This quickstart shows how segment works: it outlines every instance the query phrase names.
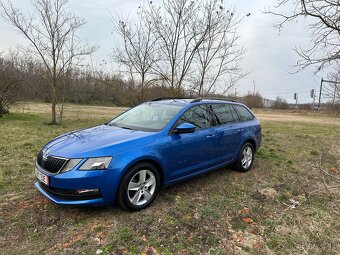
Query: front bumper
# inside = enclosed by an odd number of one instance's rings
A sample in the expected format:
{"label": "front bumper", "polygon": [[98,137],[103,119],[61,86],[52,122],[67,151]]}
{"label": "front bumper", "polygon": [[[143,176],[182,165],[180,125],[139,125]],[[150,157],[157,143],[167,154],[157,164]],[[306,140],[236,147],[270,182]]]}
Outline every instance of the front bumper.
{"label": "front bumper", "polygon": [[[54,175],[43,170],[44,169],[38,169],[49,177],[49,185],[47,186],[39,181],[35,181],[35,186],[39,192],[55,203],[65,205],[78,205],[101,206],[108,206],[113,205],[120,177],[119,175],[119,171],[115,170],[102,170],[86,171],[72,170],[68,172]],[[76,191],[81,189],[98,189],[99,192],[92,194],[77,194]]]}
{"label": "front bumper", "polygon": [[38,190],[41,193],[49,199],[54,202],[58,204],[65,205],[89,205],[98,206],[105,205],[105,202],[103,198],[92,198],[86,199],[78,197],[74,197],[72,200],[71,197],[66,197],[60,196],[52,192],[43,184],[36,180],[35,185],[35,186]]}

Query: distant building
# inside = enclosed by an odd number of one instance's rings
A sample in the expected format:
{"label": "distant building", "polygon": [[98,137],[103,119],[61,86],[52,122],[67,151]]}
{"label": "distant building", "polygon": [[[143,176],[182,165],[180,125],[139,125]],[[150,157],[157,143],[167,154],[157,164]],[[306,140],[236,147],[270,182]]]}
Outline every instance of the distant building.
{"label": "distant building", "polygon": [[267,99],[264,98],[263,101],[263,106],[266,108],[270,108],[274,106],[276,101],[275,100]]}

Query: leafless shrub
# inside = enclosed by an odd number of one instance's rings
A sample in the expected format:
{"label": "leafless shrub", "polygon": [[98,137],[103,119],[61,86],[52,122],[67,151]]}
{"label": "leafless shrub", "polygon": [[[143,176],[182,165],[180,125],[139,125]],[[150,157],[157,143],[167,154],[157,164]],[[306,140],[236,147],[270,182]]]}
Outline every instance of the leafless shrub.
{"label": "leafless shrub", "polygon": [[262,108],[264,103],[263,100],[263,98],[259,92],[256,92],[255,94],[251,92],[248,92],[248,94],[242,98],[242,102],[248,106],[248,107],[253,108]]}
{"label": "leafless shrub", "polygon": [[289,106],[286,100],[280,97],[277,97],[275,101],[272,106],[273,109],[281,109],[285,110],[289,108]]}
{"label": "leafless shrub", "polygon": [[[298,184],[307,199],[311,198],[311,197],[320,193],[326,193],[330,196],[337,211],[340,212],[340,208],[338,202],[337,192],[332,192],[335,190],[340,189],[340,177],[337,173],[338,169],[337,169],[336,165],[331,166],[327,170],[324,165],[323,160],[324,156],[320,155],[319,160],[314,166],[315,176],[317,177],[318,183],[312,187],[309,185],[304,185],[302,181],[298,179]],[[333,162],[333,163],[337,164],[337,162]],[[338,164],[340,163],[339,160]]]}

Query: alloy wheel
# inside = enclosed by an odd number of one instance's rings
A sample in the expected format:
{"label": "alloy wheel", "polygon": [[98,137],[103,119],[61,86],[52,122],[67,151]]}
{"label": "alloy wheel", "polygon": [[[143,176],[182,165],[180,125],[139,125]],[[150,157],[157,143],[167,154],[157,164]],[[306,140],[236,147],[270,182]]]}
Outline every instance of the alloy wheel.
{"label": "alloy wheel", "polygon": [[136,206],[140,206],[146,204],[153,196],[155,192],[156,186],[156,179],[154,173],[149,170],[144,169],[139,171],[135,174],[133,176],[130,180],[128,185],[127,192],[128,198],[131,203]]}
{"label": "alloy wheel", "polygon": [[246,169],[248,169],[252,163],[253,157],[253,152],[251,147],[245,147],[242,153],[241,163],[243,168]]}

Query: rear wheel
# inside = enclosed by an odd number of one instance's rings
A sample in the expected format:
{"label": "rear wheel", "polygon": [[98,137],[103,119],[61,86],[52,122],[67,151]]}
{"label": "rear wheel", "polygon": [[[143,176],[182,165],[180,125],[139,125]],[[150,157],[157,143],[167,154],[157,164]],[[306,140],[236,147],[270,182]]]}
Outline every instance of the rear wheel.
{"label": "rear wheel", "polygon": [[245,143],[240,151],[240,153],[238,157],[236,164],[235,162],[235,167],[238,171],[245,172],[249,171],[251,169],[254,159],[254,148],[252,144],[250,143]]}
{"label": "rear wheel", "polygon": [[118,201],[121,207],[124,209],[132,211],[137,211],[145,208],[149,206],[154,200],[159,192],[160,188],[160,176],[158,170],[151,164],[146,162],[144,163],[140,163],[130,168],[124,176],[121,182],[118,193]]}

